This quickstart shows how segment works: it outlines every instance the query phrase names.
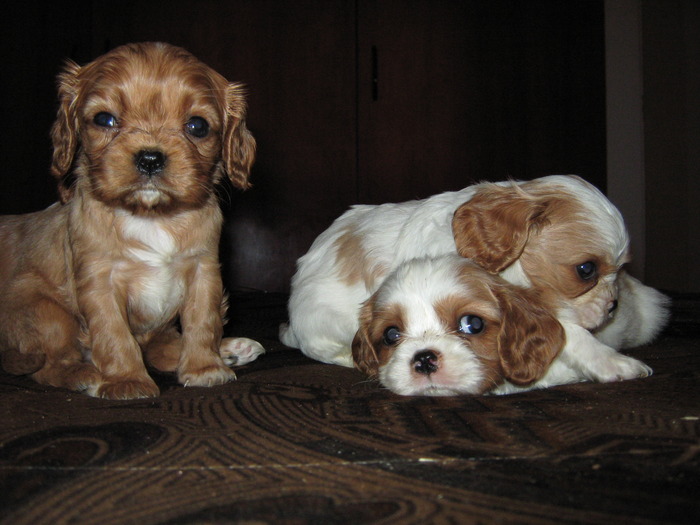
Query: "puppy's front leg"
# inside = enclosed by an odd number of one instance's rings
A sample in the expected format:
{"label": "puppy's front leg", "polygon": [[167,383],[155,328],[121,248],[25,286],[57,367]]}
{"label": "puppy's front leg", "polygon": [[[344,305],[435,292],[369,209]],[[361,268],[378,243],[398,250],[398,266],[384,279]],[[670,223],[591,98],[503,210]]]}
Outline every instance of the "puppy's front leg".
{"label": "puppy's front leg", "polygon": [[223,289],[218,262],[213,260],[201,260],[191,269],[187,284],[186,295],[180,318],[182,329],[182,351],[178,368],[178,381],[186,386],[210,386],[222,384],[236,379],[235,373],[226,366],[219,354],[223,331],[223,321],[221,313],[221,307],[223,296]]}
{"label": "puppy's front leg", "polygon": [[561,353],[561,359],[570,367],[582,373],[585,378],[599,382],[611,382],[646,377],[652,374],[652,369],[642,362],[636,359],[619,353],[614,349],[597,340],[589,331],[576,324],[566,321],[561,323],[565,330],[566,344]]}
{"label": "puppy's front leg", "polygon": [[85,272],[89,277],[80,280],[78,288],[78,297],[81,310],[87,322],[92,361],[103,375],[104,381],[94,392],[94,396],[110,399],[127,399],[153,397],[159,395],[159,389],[146,371],[141,350],[131,331],[128,318],[126,289],[125,285],[114,281],[111,267],[102,269],[95,266],[89,272]]}

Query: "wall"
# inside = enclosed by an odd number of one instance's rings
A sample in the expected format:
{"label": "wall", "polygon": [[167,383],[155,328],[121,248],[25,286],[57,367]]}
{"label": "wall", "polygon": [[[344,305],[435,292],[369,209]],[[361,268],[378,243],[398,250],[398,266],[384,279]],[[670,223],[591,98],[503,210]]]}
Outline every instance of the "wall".
{"label": "wall", "polygon": [[624,214],[631,233],[634,259],[632,272],[653,286],[675,292],[700,292],[700,190],[700,30],[700,3],[693,0],[609,0],[605,2],[608,193]]}
{"label": "wall", "polygon": [[607,167],[608,176],[607,195],[623,214],[630,234],[633,258],[629,266],[630,273],[644,279],[646,268],[646,225],[644,145],[643,86],[642,61],[641,5],[639,0],[605,0],[606,76],[606,119]]}
{"label": "wall", "polygon": [[644,122],[646,183],[647,281],[654,286],[675,291],[700,292],[700,3],[694,0],[667,1],[663,0],[643,0],[642,5],[642,20],[644,79]]}

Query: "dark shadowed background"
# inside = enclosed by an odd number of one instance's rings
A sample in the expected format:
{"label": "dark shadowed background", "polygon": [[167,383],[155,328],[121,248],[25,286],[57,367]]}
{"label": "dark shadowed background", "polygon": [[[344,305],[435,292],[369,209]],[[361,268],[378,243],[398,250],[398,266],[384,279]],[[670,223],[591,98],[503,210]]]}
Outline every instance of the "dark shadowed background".
{"label": "dark shadowed background", "polygon": [[[55,200],[55,187],[48,173],[50,154],[49,129],[56,110],[55,78],[65,57],[83,63],[116,46],[130,41],[161,40],[183,46],[231,80],[245,82],[249,91],[249,126],[259,142],[258,157],[252,176],[253,189],[243,194],[227,187],[223,204],[227,218],[221,253],[227,287],[287,292],[296,259],[306,251],[314,238],[351,204],[408,200],[463,187],[478,180],[527,179],[554,173],[577,173],[606,191],[626,215],[633,237],[636,274],[655,286],[678,291],[700,291],[697,269],[700,183],[698,168],[700,126],[698,57],[700,10],[695,2],[559,0],[432,1],[305,0],[290,2],[272,0],[104,2],[86,0],[6,8],[2,21],[1,141],[3,166],[0,172],[0,214],[39,210]],[[612,166],[610,158],[623,159]]]}

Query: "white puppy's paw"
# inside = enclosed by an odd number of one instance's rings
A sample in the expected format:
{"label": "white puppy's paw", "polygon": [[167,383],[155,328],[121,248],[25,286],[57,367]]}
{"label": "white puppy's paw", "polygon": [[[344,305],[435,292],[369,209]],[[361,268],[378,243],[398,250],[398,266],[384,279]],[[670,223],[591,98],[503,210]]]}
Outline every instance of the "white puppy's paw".
{"label": "white puppy's paw", "polygon": [[602,383],[619,381],[647,377],[653,374],[653,370],[644,363],[634,358],[617,353],[612,353],[594,361],[589,364],[589,372],[594,380]]}
{"label": "white puppy's paw", "polygon": [[223,338],[220,348],[220,355],[226,365],[230,367],[235,366],[241,366],[257,359],[261,354],[265,353],[264,347],[258,342],[248,338],[240,337],[236,338]]}
{"label": "white puppy's paw", "polygon": [[652,369],[642,362],[638,360],[620,353],[598,340],[589,332],[580,326],[567,322],[562,322],[566,332],[566,344],[560,355],[560,359],[572,370],[576,371],[586,379],[602,383],[619,381],[646,377],[652,375]]}

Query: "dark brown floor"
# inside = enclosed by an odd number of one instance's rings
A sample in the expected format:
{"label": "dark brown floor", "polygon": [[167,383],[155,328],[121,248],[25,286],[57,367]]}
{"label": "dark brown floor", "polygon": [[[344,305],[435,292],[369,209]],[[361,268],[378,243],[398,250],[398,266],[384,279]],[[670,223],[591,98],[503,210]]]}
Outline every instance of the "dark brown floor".
{"label": "dark brown floor", "polygon": [[160,376],[161,398],[116,403],[37,385],[26,379],[0,374],[0,523],[89,523],[112,524],[269,523],[273,524],[514,522],[521,523],[700,523],[700,388],[700,297],[677,298],[672,325],[657,343],[631,352],[655,368],[651,378],[614,384],[580,384],[504,397],[402,398],[383,390],[356,371],[314,362],[276,342],[277,324],[285,317],[284,296],[245,293],[237,298],[231,331],[260,339],[270,351],[258,361],[238,371],[238,382],[210,389],[183,388]]}

